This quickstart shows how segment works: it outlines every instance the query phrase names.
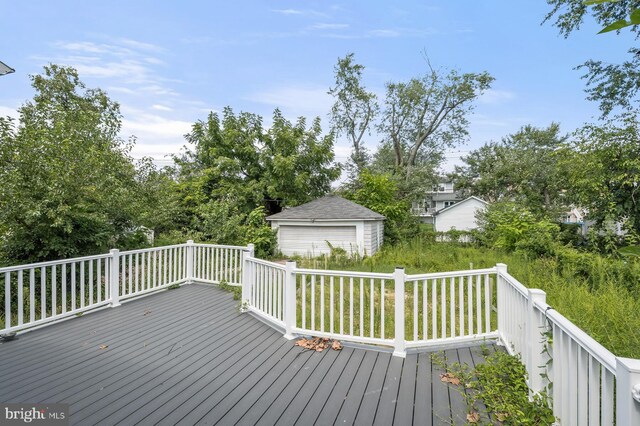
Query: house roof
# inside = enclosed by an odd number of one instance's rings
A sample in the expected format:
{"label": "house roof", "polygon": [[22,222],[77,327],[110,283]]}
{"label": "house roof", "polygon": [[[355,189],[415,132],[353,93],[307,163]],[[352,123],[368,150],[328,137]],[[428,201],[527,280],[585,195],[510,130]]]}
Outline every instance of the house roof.
{"label": "house roof", "polygon": [[289,208],[279,213],[270,216],[265,219],[270,220],[284,220],[288,219],[297,220],[384,220],[384,216],[356,203],[334,195],[329,195],[296,207]]}
{"label": "house roof", "polygon": [[452,210],[456,208],[470,200],[474,199],[484,204],[484,205],[488,205],[489,203],[479,198],[474,196],[471,196],[463,200],[448,207],[442,209],[435,212],[434,215],[437,215],[443,213],[443,212]]}

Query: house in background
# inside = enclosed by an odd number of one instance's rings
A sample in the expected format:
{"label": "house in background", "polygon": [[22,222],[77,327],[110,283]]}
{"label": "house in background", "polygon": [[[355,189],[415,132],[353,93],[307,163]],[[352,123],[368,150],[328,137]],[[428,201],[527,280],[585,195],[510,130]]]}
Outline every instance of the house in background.
{"label": "house in background", "polygon": [[298,255],[315,257],[324,254],[330,254],[331,247],[344,249],[348,254],[371,255],[379,249],[383,242],[383,234],[385,217],[365,207],[340,197],[331,195],[310,202],[296,207],[290,208],[266,218],[277,233],[278,248],[281,253],[288,256]]}
{"label": "house in background", "polygon": [[455,191],[454,182],[443,182],[433,186],[432,191],[426,193],[424,200],[415,202],[412,203],[412,213],[419,218],[420,222],[434,224],[434,214],[438,211],[449,207],[463,200],[462,196]]}
{"label": "house in background", "polygon": [[440,232],[446,232],[452,229],[463,231],[468,231],[478,228],[476,217],[478,211],[483,210],[488,206],[487,202],[474,196],[471,196],[434,213],[434,230]]}

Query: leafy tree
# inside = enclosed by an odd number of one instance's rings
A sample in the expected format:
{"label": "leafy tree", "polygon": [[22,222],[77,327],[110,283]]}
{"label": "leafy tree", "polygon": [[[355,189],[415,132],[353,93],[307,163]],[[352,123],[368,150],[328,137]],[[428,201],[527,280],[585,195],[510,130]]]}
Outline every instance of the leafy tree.
{"label": "leafy tree", "polygon": [[[640,89],[640,49],[633,47],[629,49],[630,59],[620,64],[610,64],[597,60],[590,60],[577,67],[586,71],[583,77],[587,82],[588,99],[599,102],[603,117],[607,116],[618,106],[628,110],[632,108]],[[578,30],[587,16],[592,16],[597,22],[605,27],[601,32],[617,31],[628,26],[636,33],[636,38],[640,35],[638,24],[640,24],[640,3],[634,0],[594,0],[590,1],[576,0],[546,0],[553,7],[545,18],[545,22],[555,19],[554,24],[563,36],[567,37],[573,32]]]}
{"label": "leafy tree", "polygon": [[285,119],[279,110],[274,111],[272,127],[265,131],[260,115],[243,112],[237,115],[228,107],[224,110],[222,120],[216,113],[211,113],[206,121],[200,121],[194,124],[191,133],[186,136],[188,141],[194,145],[194,150],[187,150],[182,157],[177,158],[179,187],[184,205],[192,214],[198,206],[213,200],[226,200],[232,202],[241,212],[248,213],[258,206],[264,206],[268,214],[277,213],[287,206],[294,206],[314,199],[329,192],[331,183],[340,175],[340,167],[334,163],[332,135],[323,136],[318,117],[307,127],[305,118],[301,118],[294,124]]}
{"label": "leafy tree", "polygon": [[385,241],[392,243],[399,241],[404,230],[413,227],[415,221],[410,213],[410,205],[406,200],[398,196],[399,189],[394,176],[387,174],[376,174],[364,168],[358,177],[357,190],[344,194],[347,198],[372,210],[386,217],[384,231],[385,237]]}
{"label": "leafy tree", "polygon": [[553,122],[548,128],[539,128],[529,125],[523,127],[514,134],[504,137],[500,143],[491,142],[472,152],[462,159],[467,165],[456,167],[456,176],[457,186],[469,195],[476,195],[493,202],[503,200],[517,201],[539,216],[547,215],[554,218],[567,204],[564,193],[567,186],[566,169],[571,165],[560,160],[565,151],[562,150],[567,139],[560,131],[560,126]]}
{"label": "leafy tree", "polygon": [[508,251],[521,250],[539,256],[553,254],[560,229],[559,225],[546,220],[542,220],[521,204],[507,201],[492,204],[486,209],[479,212],[477,217],[480,228],[481,242],[490,247],[503,249]]}
{"label": "leafy tree", "polygon": [[376,95],[372,92],[368,92],[362,85],[362,73],[365,67],[354,62],[354,54],[350,53],[343,58],[339,58],[338,62],[334,68],[335,84],[328,93],[334,97],[335,101],[331,111],[331,122],[336,136],[345,135],[353,148],[350,158],[354,168],[355,175],[368,164],[369,155],[364,145],[363,137],[369,134],[379,108]]}
{"label": "leafy tree", "polygon": [[604,126],[586,125],[576,133],[575,154],[565,160],[571,164],[569,177],[572,184],[572,192],[577,202],[588,210],[588,218],[595,220],[599,229],[604,229],[616,222],[622,222],[632,238],[640,233],[640,136],[637,115],[627,115],[620,121],[608,121]]}
{"label": "leafy tree", "polygon": [[489,88],[494,78],[485,72],[479,74],[473,73],[460,74],[454,70],[445,73],[430,66],[427,74],[419,78],[412,78],[408,82],[388,83],[382,119],[378,129],[394,152],[394,164],[397,169],[409,171],[412,167],[416,166],[421,153],[427,157],[441,153],[445,148],[454,145],[467,137],[468,115],[473,110],[473,102],[481,93]]}
{"label": "leafy tree", "polygon": [[110,247],[141,243],[133,236],[139,224],[137,206],[135,169],[128,154],[131,145],[118,137],[121,127],[121,116],[118,104],[112,101],[99,89],[87,89],[73,68],[52,65],[44,67],[43,74],[30,77],[36,93],[33,99],[19,108],[19,118],[17,123],[9,118],[0,118],[0,238],[0,248],[5,259],[14,262],[47,260],[103,252]]}

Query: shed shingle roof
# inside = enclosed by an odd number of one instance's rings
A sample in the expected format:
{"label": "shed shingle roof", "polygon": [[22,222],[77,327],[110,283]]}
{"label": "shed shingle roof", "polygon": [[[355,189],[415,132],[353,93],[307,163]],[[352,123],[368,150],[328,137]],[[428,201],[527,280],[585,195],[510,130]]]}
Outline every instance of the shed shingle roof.
{"label": "shed shingle roof", "polygon": [[381,220],[386,218],[382,215],[377,213],[365,207],[338,196],[331,195],[326,196],[296,207],[290,208],[266,218],[268,220],[294,219],[301,220]]}

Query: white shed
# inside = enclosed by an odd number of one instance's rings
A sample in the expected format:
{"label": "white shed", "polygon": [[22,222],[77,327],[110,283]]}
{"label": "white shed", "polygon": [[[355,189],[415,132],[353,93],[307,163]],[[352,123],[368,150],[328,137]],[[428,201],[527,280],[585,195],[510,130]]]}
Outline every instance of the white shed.
{"label": "white shed", "polygon": [[317,256],[330,253],[330,246],[343,248],[350,254],[370,255],[376,252],[383,243],[384,222],[385,217],[365,207],[338,196],[327,196],[296,207],[290,208],[266,218],[277,232],[278,249],[282,254],[287,255]]}
{"label": "white shed", "polygon": [[476,217],[477,212],[486,208],[488,204],[487,202],[474,196],[472,196],[436,212],[434,218],[434,227],[435,231],[444,232],[454,229],[462,231],[467,231],[478,228]]}

